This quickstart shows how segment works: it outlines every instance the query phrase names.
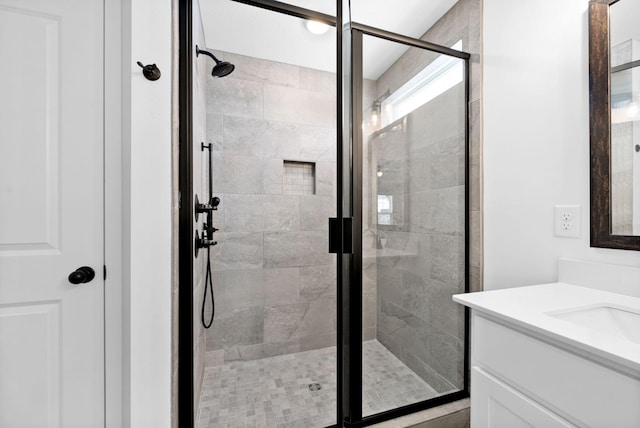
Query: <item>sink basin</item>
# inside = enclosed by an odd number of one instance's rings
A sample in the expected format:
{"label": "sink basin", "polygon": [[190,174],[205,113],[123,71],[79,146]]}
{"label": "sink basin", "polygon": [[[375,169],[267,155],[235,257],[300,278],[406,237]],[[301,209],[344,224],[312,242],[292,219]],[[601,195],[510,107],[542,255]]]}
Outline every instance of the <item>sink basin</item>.
{"label": "sink basin", "polygon": [[603,333],[622,338],[635,343],[640,344],[640,313],[625,309],[608,305],[602,305],[585,308],[548,312],[549,315],[562,320]]}

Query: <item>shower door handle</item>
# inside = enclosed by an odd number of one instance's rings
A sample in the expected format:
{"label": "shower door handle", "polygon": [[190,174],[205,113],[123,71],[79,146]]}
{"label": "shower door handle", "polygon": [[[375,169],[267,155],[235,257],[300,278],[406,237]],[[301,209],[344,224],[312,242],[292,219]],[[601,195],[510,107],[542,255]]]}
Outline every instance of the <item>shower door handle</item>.
{"label": "shower door handle", "polygon": [[352,225],[354,220],[350,217],[346,217],[341,219],[337,218],[329,218],[329,253],[333,253],[352,254],[353,250],[353,232]]}

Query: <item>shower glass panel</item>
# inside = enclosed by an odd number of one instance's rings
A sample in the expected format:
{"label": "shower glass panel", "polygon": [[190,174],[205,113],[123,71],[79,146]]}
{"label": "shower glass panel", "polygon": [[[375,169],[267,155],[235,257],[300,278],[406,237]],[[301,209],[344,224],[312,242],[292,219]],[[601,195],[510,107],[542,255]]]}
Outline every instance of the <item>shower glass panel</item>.
{"label": "shower glass panel", "polygon": [[[195,336],[195,366],[205,365],[197,426],[255,426],[262,427],[295,426],[323,427],[336,424],[337,393],[336,364],[336,255],[328,253],[328,217],[335,217],[336,207],[336,31],[317,36],[306,31],[303,19],[231,1],[201,2],[204,32],[208,48],[220,59],[235,64],[234,73],[216,80],[210,76],[211,61],[202,60],[205,76],[201,78],[206,104],[207,141],[213,145],[213,193],[222,200],[214,216],[218,245],[212,248],[213,281],[216,299],[215,318],[210,330],[199,328]],[[194,312],[199,316],[203,290],[196,288],[198,305]]]}
{"label": "shower glass panel", "polygon": [[362,182],[362,237],[363,259],[362,292],[362,413],[364,417],[464,390],[465,344],[465,310],[452,301],[452,295],[465,292],[466,264],[465,240],[466,93],[464,60],[364,34],[362,38],[361,114],[363,163]]}

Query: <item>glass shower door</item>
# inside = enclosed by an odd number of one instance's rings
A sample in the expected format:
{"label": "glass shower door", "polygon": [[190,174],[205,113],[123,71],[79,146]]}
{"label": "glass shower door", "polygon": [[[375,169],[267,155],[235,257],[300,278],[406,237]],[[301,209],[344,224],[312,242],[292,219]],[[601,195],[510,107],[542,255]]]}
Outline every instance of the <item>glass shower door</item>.
{"label": "glass shower door", "polygon": [[[467,396],[466,366],[466,311],[454,303],[450,296],[467,291],[467,235],[468,71],[467,58],[458,42],[450,48],[436,46],[354,23],[348,36],[350,55],[343,76],[349,80],[343,91],[345,110],[349,110],[349,135],[343,148],[345,198],[349,197],[348,213],[353,225],[353,247],[343,277],[343,304],[349,304],[349,312],[344,315],[342,332],[350,338],[345,347],[345,367],[350,373],[343,389],[352,404],[344,417],[352,423],[362,421],[369,424]],[[385,61],[371,52],[385,52]]]}

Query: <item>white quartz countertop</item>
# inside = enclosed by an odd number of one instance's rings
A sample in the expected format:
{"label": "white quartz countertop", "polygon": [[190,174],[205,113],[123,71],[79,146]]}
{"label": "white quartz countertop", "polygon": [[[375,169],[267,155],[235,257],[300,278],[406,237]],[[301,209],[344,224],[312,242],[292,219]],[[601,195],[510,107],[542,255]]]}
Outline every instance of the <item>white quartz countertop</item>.
{"label": "white quartz countertop", "polygon": [[631,312],[640,313],[640,298],[632,297],[564,283],[547,284],[481,292],[454,295],[453,300],[479,312],[487,314],[522,328],[527,329],[538,335],[546,336],[574,348],[582,353],[590,354],[618,366],[622,366],[640,376],[640,344],[623,338],[578,325],[572,322],[554,317],[550,314],[562,311],[600,306],[609,306],[626,309]]}

